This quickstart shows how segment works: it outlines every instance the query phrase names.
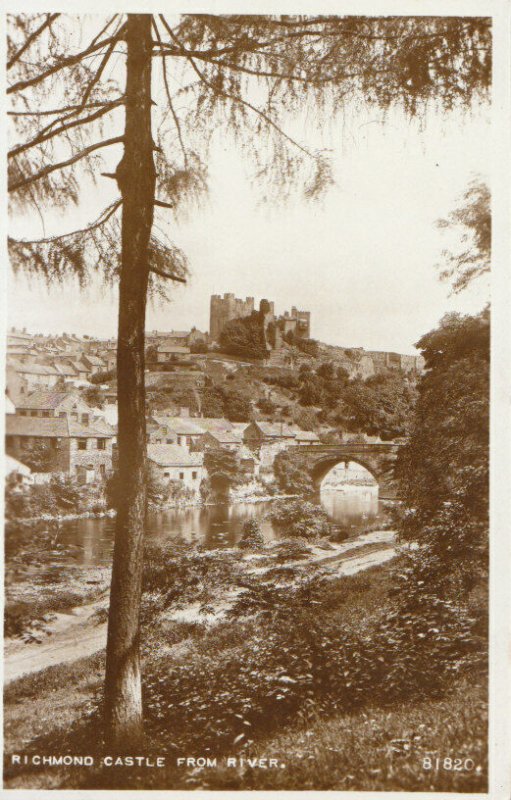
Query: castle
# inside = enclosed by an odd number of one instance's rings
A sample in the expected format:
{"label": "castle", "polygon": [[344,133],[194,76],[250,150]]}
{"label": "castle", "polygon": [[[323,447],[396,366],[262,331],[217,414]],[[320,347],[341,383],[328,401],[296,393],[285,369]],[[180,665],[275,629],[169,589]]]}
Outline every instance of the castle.
{"label": "castle", "polygon": [[[261,300],[260,310],[264,315],[264,325],[266,332],[271,324],[273,331],[272,335],[273,341],[271,345],[272,349],[282,346],[283,341],[288,339],[291,335],[296,338],[310,339],[310,311],[300,311],[294,307],[280,316],[275,316],[274,301]],[[232,294],[227,293],[222,296],[212,294],[210,304],[210,337],[212,341],[218,342],[224,326],[233,319],[249,316],[255,311],[254,297],[248,297],[244,300],[237,298]]]}

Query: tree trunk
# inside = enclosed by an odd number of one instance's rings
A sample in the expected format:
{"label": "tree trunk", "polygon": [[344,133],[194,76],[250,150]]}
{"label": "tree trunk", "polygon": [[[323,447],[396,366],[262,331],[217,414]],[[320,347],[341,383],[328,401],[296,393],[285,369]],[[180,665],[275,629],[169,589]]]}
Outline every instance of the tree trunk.
{"label": "tree trunk", "polygon": [[143,728],[139,642],[139,617],[142,585],[143,547],[146,506],[145,470],[146,466],[145,395],[144,377],[145,317],[149,268],[148,249],[153,221],[155,177],[151,123],[151,14],[129,14],[126,32],[127,54],[126,111],[124,153],[116,174],[123,201],[122,226],[122,257],[119,292],[117,367],[118,419],[118,468],[122,499],[117,510],[108,629],[105,688],[105,733],[110,752],[124,752],[141,743]]}

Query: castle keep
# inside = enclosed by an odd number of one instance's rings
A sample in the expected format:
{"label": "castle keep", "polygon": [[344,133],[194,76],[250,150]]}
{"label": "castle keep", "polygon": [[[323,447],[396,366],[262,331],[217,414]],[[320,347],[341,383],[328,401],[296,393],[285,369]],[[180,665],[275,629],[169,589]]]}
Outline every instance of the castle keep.
{"label": "castle keep", "polygon": [[249,316],[254,310],[254,297],[248,297],[244,300],[237,298],[231,293],[227,293],[222,296],[218,295],[212,295],[210,302],[210,338],[214,341],[218,341],[223,327],[230,321],[234,319]]}
{"label": "castle keep", "polygon": [[[280,316],[275,316],[274,301],[261,300],[260,309],[264,314],[266,329],[270,323],[275,324],[276,340],[273,346],[280,347],[287,334],[291,334],[297,338],[310,338],[310,311],[300,311],[294,307]],[[210,303],[210,339],[217,342],[224,327],[228,322],[234,319],[248,316],[253,313],[255,309],[253,297],[248,297],[244,300],[237,298],[232,294],[224,294],[223,297],[219,295],[212,295]]]}

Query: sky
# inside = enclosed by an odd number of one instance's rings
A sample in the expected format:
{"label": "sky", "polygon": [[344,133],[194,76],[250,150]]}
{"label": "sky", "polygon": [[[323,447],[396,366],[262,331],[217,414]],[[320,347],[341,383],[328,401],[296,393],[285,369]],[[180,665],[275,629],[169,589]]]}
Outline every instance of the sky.
{"label": "sky", "polygon": [[[321,341],[342,346],[413,353],[416,341],[435,326],[447,311],[476,312],[488,301],[487,288],[483,281],[457,297],[449,297],[449,286],[439,281],[437,264],[442,263],[442,250],[460,246],[460,232],[437,228],[436,221],[450,214],[476,175],[488,181],[490,165],[490,121],[487,109],[441,114],[430,110],[422,120],[408,120],[400,110],[391,111],[383,122],[377,112],[350,105],[339,118],[317,126],[315,119],[289,119],[289,130],[312,148],[328,147],[334,167],[334,183],[319,202],[306,201],[298,185],[287,202],[264,203],[262,187],[252,178],[253,166],[246,162],[225,130],[215,139],[209,162],[209,194],[207,200],[181,221],[170,220],[169,235],[188,256],[191,274],[187,286],[172,288],[172,302],[148,307],[147,330],[209,329],[209,295],[231,292],[237,296],[273,299],[278,314],[293,306],[311,312],[311,336]],[[10,276],[8,288],[8,324],[35,332],[72,332],[103,337],[116,335],[116,292],[97,284],[83,292],[72,282],[63,287],[48,289],[42,281]],[[94,219],[116,193],[112,182],[102,178],[97,189],[84,184],[80,207],[66,211],[62,218],[49,215],[47,233],[72,229]],[[44,235],[37,215],[10,219],[11,234],[27,238]],[[114,152],[110,157],[113,169],[119,157]]]}

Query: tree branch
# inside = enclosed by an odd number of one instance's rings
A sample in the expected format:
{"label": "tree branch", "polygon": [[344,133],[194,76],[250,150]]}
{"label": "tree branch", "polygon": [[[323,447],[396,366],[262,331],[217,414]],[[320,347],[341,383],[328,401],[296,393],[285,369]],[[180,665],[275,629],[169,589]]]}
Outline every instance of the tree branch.
{"label": "tree branch", "polygon": [[149,266],[149,271],[154,273],[163,278],[186,284],[186,279],[173,273],[168,273],[153,266]]}
{"label": "tree branch", "polygon": [[121,103],[125,100],[124,96],[121,96],[111,101],[94,101],[82,106],[82,104],[72,105],[56,109],[31,111],[8,111],[7,116],[52,116],[62,114],[66,112],[77,110],[87,110],[100,107],[107,105]]}
{"label": "tree branch", "polygon": [[91,45],[86,49],[75,55],[64,58],[41,73],[31,78],[19,81],[7,87],[6,94],[10,94],[38,84],[53,74],[61,70],[79,63],[84,58],[92,53],[96,52],[106,46],[110,45],[112,41],[117,41],[118,35],[107,38],[93,45]]}
{"label": "tree branch", "polygon": [[170,27],[164,17],[160,14],[160,18],[166,29],[188,60],[201,81],[213,92],[234,101],[248,108],[261,117],[268,125],[276,130],[279,134],[307,156],[315,160],[314,154],[304,147],[291,137],[273,120],[266,113],[249,102],[238,96],[230,94],[212,85],[198,68],[193,59],[182,46]]}
{"label": "tree branch", "polygon": [[170,203],[163,201],[155,199],[154,204],[155,206],[170,209],[172,209],[176,206],[172,203]]}
{"label": "tree branch", "polygon": [[[167,98],[176,129],[181,149],[183,154],[184,164],[187,169],[188,166],[188,159],[186,149],[185,147],[180,123],[172,102],[171,95],[168,83],[165,58],[162,62],[162,67],[164,82]],[[155,21],[153,17],[153,28],[158,41],[160,45],[162,44],[160,35]]]}
{"label": "tree branch", "polygon": [[124,136],[118,136],[91,145],[85,148],[70,158],[65,161],[54,164],[44,168],[34,175],[19,180],[9,186],[7,191],[11,192],[16,191],[25,186],[33,183],[57,170],[65,168],[72,165],[96,150],[104,147],[123,142]]}
{"label": "tree branch", "polygon": [[64,123],[58,128],[48,132],[39,134],[29,142],[19,145],[8,152],[8,158],[11,158],[22,153],[29,149],[46,141],[68,130],[83,124],[87,124],[94,121],[110,111],[114,108],[120,105],[119,101],[114,101],[109,104],[104,106],[88,116],[84,118],[77,119],[66,124]]}
{"label": "tree branch", "polygon": [[22,46],[7,63],[7,69],[9,70],[20,58],[23,54],[38,37],[43,33],[45,29],[51,25],[54,20],[60,16],[59,12],[52,14],[47,14],[46,19],[33,33],[29,35]]}
{"label": "tree branch", "polygon": [[94,222],[82,229],[80,229],[63,234],[36,240],[17,240],[9,237],[10,241],[13,242],[25,245],[31,245],[46,244],[80,234],[85,234],[103,225],[117,210],[122,204],[122,200],[118,199],[113,203],[101,212],[100,216]]}

